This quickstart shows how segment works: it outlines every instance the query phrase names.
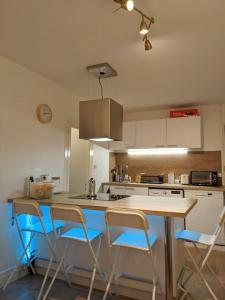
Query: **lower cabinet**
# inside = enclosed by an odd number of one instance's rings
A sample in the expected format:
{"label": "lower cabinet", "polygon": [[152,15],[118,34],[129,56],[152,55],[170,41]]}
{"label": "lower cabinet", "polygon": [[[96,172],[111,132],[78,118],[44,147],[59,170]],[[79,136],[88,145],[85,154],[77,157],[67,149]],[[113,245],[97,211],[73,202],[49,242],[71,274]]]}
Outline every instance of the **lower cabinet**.
{"label": "lower cabinet", "polygon": [[112,194],[125,195],[148,195],[148,188],[142,187],[131,187],[121,186],[117,186],[111,185],[113,186],[104,185],[104,192],[106,193],[110,187],[110,191]]}
{"label": "lower cabinet", "polygon": [[[191,211],[186,218],[186,230],[192,230],[197,231],[208,234],[213,234],[219,221],[220,215],[224,206],[224,193],[222,192],[195,191],[189,190],[191,191],[185,191],[185,198],[195,198],[199,201]],[[225,243],[225,234],[224,229],[221,234],[218,242]]]}

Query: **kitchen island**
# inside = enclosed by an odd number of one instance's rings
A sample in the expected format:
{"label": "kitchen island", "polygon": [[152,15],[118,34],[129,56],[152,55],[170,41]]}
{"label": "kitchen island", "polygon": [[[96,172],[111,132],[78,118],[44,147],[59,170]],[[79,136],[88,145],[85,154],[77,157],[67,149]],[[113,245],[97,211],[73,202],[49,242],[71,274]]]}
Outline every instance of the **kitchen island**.
{"label": "kitchen island", "polygon": [[[176,260],[178,253],[176,250],[177,244],[176,246],[175,232],[183,228],[183,218],[185,218],[198,201],[196,199],[152,197],[148,196],[132,196],[120,200],[114,201],[89,200],[85,199],[70,199],[74,196],[70,194],[61,194],[53,197],[52,199],[38,200],[40,205],[49,206],[56,203],[66,205],[77,205],[86,210],[92,210],[103,211],[108,208],[137,209],[143,211],[150,219],[150,230],[153,229],[159,237],[161,248],[158,252],[165,257],[159,257],[159,265],[163,258],[164,270],[164,278],[161,282],[165,283],[165,289],[166,299],[172,300],[175,293],[176,288],[175,286],[177,274],[180,271]],[[21,198],[25,200],[30,198]],[[11,202],[13,198],[8,201]]]}

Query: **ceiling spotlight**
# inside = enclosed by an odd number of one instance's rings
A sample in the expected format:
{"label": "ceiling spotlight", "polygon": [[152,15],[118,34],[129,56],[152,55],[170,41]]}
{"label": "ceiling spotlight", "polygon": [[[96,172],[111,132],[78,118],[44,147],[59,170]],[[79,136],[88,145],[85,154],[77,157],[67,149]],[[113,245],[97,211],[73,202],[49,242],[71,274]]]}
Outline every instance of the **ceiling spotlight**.
{"label": "ceiling spotlight", "polygon": [[134,1],[133,0],[130,0],[126,1],[126,7],[128,11],[132,11],[134,8]]}
{"label": "ceiling spotlight", "polygon": [[147,24],[144,18],[144,16],[142,16],[142,20],[140,26],[140,34],[142,35],[146,35],[149,31]]}
{"label": "ceiling spotlight", "polygon": [[145,49],[145,51],[148,51],[152,49],[152,46],[148,38],[146,36],[145,41],[145,45],[144,43]]}

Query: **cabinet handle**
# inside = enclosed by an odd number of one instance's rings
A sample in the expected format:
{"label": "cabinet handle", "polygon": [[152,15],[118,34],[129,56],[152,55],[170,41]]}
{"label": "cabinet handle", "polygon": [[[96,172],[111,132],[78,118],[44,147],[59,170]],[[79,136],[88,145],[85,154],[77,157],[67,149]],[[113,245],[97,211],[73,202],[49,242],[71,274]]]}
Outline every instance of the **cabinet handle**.
{"label": "cabinet handle", "polygon": [[165,145],[157,145],[154,147],[159,148],[165,148]]}
{"label": "cabinet handle", "polygon": [[135,188],[125,188],[125,190],[135,190]]}

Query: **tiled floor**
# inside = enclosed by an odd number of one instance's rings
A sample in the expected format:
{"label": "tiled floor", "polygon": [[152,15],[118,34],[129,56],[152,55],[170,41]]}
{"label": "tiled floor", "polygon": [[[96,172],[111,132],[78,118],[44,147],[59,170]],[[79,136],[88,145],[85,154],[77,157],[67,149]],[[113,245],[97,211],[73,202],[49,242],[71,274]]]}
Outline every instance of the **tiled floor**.
{"label": "tiled floor", "polygon": [[[30,275],[19,280],[11,284],[4,293],[0,293],[0,300],[36,300],[38,292],[40,288],[43,278],[42,276],[34,276]],[[59,280],[57,280],[54,285],[48,298],[48,300],[84,300],[87,298],[87,294],[88,290],[80,286],[73,285],[69,288],[66,282]],[[102,299],[102,293],[98,291],[94,290],[92,298],[94,300],[98,300]],[[112,300],[116,299],[119,300],[128,300],[128,298],[120,297],[113,297]]]}
{"label": "tiled floor", "polygon": [[[11,284],[5,292],[0,294],[0,300],[36,300],[37,295],[42,281],[42,276],[28,276],[23,278],[18,281]],[[54,285],[50,294],[48,300],[85,300],[87,297],[87,289],[80,286],[71,285],[73,286],[68,288],[68,285],[63,281],[57,280]],[[186,300],[211,300],[212,298],[204,287],[202,283],[197,276],[194,276],[192,282],[191,296],[186,297]],[[215,281],[210,278],[210,282],[212,286],[218,297],[218,300],[225,300],[225,291],[221,288],[217,287]],[[92,300],[98,300],[102,299],[102,293],[94,290]],[[131,300],[123,297],[117,297],[115,296],[109,299],[112,300]],[[151,297],[148,298],[151,299]]]}
{"label": "tiled floor", "polygon": [[[3,293],[0,292],[0,300],[36,300],[37,295],[41,285],[43,277],[39,276],[27,276],[9,285],[6,291]],[[54,285],[49,296],[48,300],[81,300],[86,299],[87,295],[87,289],[80,286],[72,285],[69,289],[67,283],[63,281],[57,280]],[[212,298],[199,277],[195,274],[189,283],[191,287],[191,295],[186,298],[186,300],[211,300]],[[225,252],[214,252],[209,260],[211,265],[225,285]],[[207,268],[205,272],[208,281],[216,294],[219,300],[225,300],[225,290],[220,287],[213,277],[207,273]],[[102,299],[102,293],[94,290],[92,300],[98,300]],[[127,298],[114,296],[109,300],[130,300]],[[157,297],[157,300],[161,300],[161,297]],[[148,297],[151,299],[151,296]]]}

